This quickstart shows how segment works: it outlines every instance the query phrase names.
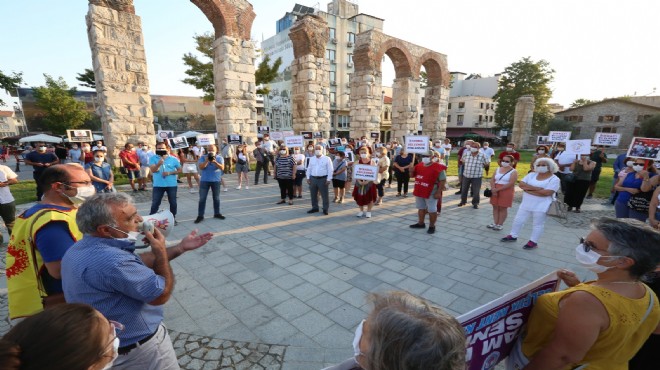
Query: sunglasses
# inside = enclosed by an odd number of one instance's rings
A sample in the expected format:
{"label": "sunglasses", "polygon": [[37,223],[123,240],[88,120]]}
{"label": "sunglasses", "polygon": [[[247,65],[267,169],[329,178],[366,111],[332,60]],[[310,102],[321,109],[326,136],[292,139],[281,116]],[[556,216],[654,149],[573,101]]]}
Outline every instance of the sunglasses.
{"label": "sunglasses", "polygon": [[582,237],[580,238],[579,239],[580,243],[582,244],[585,252],[590,252],[591,250],[595,250],[597,251],[598,249],[592,242],[584,240],[586,239]]}
{"label": "sunglasses", "polygon": [[508,164],[512,162],[508,161],[501,161],[501,163],[507,163]]}

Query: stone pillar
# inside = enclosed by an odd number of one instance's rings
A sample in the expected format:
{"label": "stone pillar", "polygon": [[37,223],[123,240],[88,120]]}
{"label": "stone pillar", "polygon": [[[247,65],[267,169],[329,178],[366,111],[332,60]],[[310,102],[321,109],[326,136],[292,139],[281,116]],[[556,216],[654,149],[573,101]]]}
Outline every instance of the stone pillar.
{"label": "stone pillar", "polygon": [[404,136],[418,132],[419,114],[417,107],[420,83],[419,81],[408,77],[394,79],[393,87],[392,116],[392,136],[401,142]]}
{"label": "stone pillar", "polygon": [[252,42],[228,36],[221,36],[214,41],[214,77],[215,93],[216,127],[219,138],[225,137],[231,133],[242,134],[245,142],[251,146],[256,139],[256,94],[254,56],[254,46]]}
{"label": "stone pillar", "polygon": [[535,105],[535,101],[533,95],[525,95],[518,98],[515,109],[512,136],[511,142],[515,143],[517,148],[524,148],[528,147],[529,139],[531,134],[532,122]]}
{"label": "stone pillar", "polygon": [[448,105],[449,89],[439,85],[426,87],[423,108],[423,134],[428,136],[432,139],[437,139],[444,140],[446,137],[447,115]]}
{"label": "stone pillar", "polygon": [[294,52],[294,59],[291,64],[292,88],[293,130],[298,133],[302,131],[322,131],[325,138],[329,138],[330,124],[330,103],[329,98],[330,92],[329,79],[330,63],[325,58],[325,50],[329,37],[327,22],[318,16],[308,15],[299,20],[289,31],[289,36],[292,40]]}
{"label": "stone pillar", "polygon": [[136,16],[131,2],[124,1],[121,8],[113,9],[106,2],[90,1],[89,9],[86,19],[96,85],[97,96],[102,124],[105,144],[111,157],[117,165],[118,153],[127,142],[142,141],[154,146],[155,142],[155,134],[144,45],[140,17]]}
{"label": "stone pillar", "polygon": [[350,136],[355,139],[364,136],[369,137],[369,132],[380,132],[381,112],[383,107],[382,94],[382,76],[379,70],[365,70],[363,71],[355,71],[351,77],[351,109],[350,114],[351,118],[350,129]]}

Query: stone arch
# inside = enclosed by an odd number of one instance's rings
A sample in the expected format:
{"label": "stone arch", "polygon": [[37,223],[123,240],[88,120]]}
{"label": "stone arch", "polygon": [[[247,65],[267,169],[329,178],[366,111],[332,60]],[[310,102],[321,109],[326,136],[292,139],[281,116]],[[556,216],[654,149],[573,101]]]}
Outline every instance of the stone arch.
{"label": "stone arch", "polygon": [[250,40],[252,24],[256,16],[252,6],[249,2],[245,1],[201,0],[189,0],[201,10],[213,25],[216,39],[226,35],[244,40]]}
{"label": "stone arch", "polygon": [[390,39],[383,44],[376,55],[376,59],[378,63],[378,70],[382,71],[381,66],[384,55],[388,56],[394,65],[396,78],[408,78],[413,77],[413,73],[414,59],[407,48],[399,41],[395,39]]}
{"label": "stone arch", "polygon": [[417,63],[413,72],[418,77],[423,66],[426,71],[428,80],[427,83],[430,86],[438,86],[449,87],[450,76],[447,67],[446,59],[443,60],[441,55],[435,52],[428,51],[416,60]]}

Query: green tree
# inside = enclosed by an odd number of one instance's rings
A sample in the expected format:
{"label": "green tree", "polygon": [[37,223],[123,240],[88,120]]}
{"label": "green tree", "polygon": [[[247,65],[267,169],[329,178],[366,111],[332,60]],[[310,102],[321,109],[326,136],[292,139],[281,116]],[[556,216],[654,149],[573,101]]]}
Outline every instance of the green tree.
{"label": "green tree", "polygon": [[267,85],[271,82],[277,77],[279,69],[282,63],[281,58],[278,58],[272,65],[269,65],[270,61],[270,57],[266,55],[259,64],[255,72],[255,81],[257,88],[258,86],[256,93],[262,95],[269,95],[270,89]]}
{"label": "green tree", "polygon": [[529,57],[525,57],[507,67],[502,74],[497,92],[493,97],[497,105],[495,119],[499,126],[505,128],[511,128],[513,124],[514,118],[515,108],[518,98],[524,95],[530,95],[534,96],[535,102],[535,107],[533,117],[533,131],[539,131],[546,126],[551,114],[547,104],[552,94],[548,84],[554,80],[553,75],[555,71],[551,69],[548,62],[544,60],[534,61]]}
{"label": "green tree", "polygon": [[648,118],[640,123],[640,136],[644,137],[655,138],[660,138],[660,114]]}
{"label": "green tree", "polygon": [[577,99],[572,103],[570,104],[569,108],[576,108],[589,104],[596,102],[588,99],[580,98],[578,99]]}
{"label": "green tree", "polygon": [[[22,77],[22,73],[18,73],[14,72],[10,75],[4,74],[0,69],[0,88],[8,93],[13,93],[19,86],[23,81]],[[0,98],[0,106],[6,106],[5,102]]]}
{"label": "green tree", "polygon": [[86,68],[83,73],[78,73],[76,79],[80,82],[80,86],[88,87],[94,89],[96,89],[96,87],[94,71],[91,69]]}
{"label": "green tree", "polygon": [[58,80],[53,79],[50,75],[44,74],[46,85],[34,88],[35,105],[44,111],[43,122],[53,134],[65,134],[67,129],[73,129],[81,127],[89,117],[85,103],[75,100],[74,96],[76,89],[68,86],[61,76]]}

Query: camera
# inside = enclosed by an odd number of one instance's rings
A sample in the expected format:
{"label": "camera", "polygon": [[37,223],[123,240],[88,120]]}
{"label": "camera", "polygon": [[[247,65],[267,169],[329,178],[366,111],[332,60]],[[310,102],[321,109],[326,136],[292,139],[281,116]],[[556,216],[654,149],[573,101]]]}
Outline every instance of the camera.
{"label": "camera", "polygon": [[215,154],[213,153],[209,153],[208,156],[208,161],[212,162],[213,161],[215,160]]}

